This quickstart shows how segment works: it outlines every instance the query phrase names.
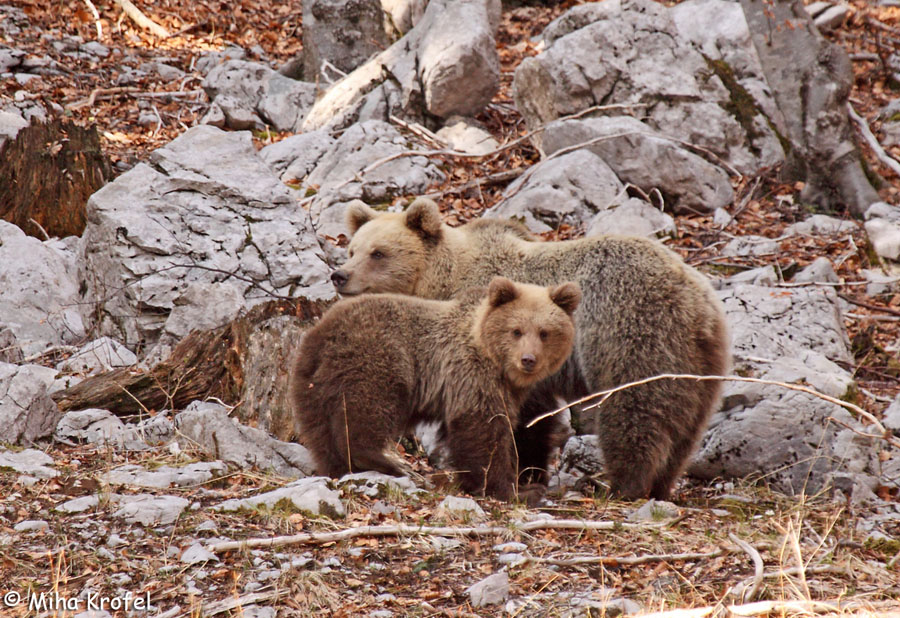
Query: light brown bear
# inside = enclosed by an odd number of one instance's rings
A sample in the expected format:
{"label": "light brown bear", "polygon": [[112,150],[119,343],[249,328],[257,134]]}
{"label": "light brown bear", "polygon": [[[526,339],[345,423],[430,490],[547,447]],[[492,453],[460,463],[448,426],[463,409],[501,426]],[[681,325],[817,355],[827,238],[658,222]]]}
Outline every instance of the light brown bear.
{"label": "light brown bear", "polygon": [[372,470],[401,476],[401,467],[384,453],[387,446],[420,421],[439,420],[450,460],[465,491],[510,500],[517,492],[517,464],[514,435],[520,408],[532,385],[558,371],[571,352],[575,336],[572,315],[581,299],[579,288],[573,282],[547,288],[516,283],[499,276],[486,288],[468,290],[452,301],[434,301],[393,294],[376,294],[339,302],[305,335],[293,370],[291,392],[298,435],[312,453],[319,472],[336,478],[350,471]]}
{"label": "light brown bear", "polygon": [[[557,407],[557,396],[569,400],[594,392],[662,373],[725,374],[730,366],[730,343],[723,308],[706,278],[657,241],[637,237],[605,236],[558,242],[535,242],[525,228],[514,223],[480,219],[454,229],[442,223],[436,203],[420,197],[403,213],[378,213],[358,200],[349,205],[346,217],[352,236],[345,265],[331,276],[336,289],[344,296],[386,291],[437,299],[449,298],[469,286],[483,285],[497,274],[539,286],[572,279],[580,285],[584,299],[575,315],[576,339],[573,355],[557,374],[535,387],[519,414],[524,422]],[[599,408],[595,423],[613,493],[630,500],[648,496],[665,500],[688,462],[720,398],[720,383],[713,381],[662,380],[616,393]],[[559,429],[556,419],[526,429],[521,425],[516,436],[521,468],[545,469]]]}

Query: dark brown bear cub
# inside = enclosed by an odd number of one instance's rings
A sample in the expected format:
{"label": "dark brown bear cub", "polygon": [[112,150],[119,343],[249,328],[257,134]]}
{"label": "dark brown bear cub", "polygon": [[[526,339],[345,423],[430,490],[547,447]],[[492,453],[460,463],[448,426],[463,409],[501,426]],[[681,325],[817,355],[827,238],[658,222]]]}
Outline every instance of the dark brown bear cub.
{"label": "dark brown bear cub", "polygon": [[385,449],[419,421],[436,420],[442,423],[451,462],[465,491],[509,500],[516,495],[517,460],[513,432],[518,424],[519,410],[532,385],[558,371],[572,350],[575,333],[572,317],[582,295],[575,283],[544,287],[516,283],[498,276],[486,288],[472,289],[447,302],[390,294],[367,295],[337,303],[304,338],[292,374],[292,397],[298,433],[302,442],[311,450],[319,472],[336,478],[350,471],[374,470],[392,475],[403,475],[402,467],[385,454]]}

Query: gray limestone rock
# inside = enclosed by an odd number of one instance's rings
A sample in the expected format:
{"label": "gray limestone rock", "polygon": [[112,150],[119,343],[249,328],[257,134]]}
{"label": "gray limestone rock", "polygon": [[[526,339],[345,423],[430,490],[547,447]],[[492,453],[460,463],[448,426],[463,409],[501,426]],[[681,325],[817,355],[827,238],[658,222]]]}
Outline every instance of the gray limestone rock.
{"label": "gray limestone rock", "polygon": [[220,561],[216,555],[208,550],[199,543],[195,543],[183,551],[180,558],[180,562],[190,565],[201,563],[211,562],[215,563]]}
{"label": "gray limestone rock", "polygon": [[817,214],[813,215],[801,222],[795,223],[785,228],[783,236],[798,234],[819,236],[845,234],[851,233],[858,228],[858,223],[851,220],[840,219],[826,215]]}
{"label": "gray limestone rock", "polygon": [[865,214],[865,229],[871,243],[878,255],[891,260],[900,261],[900,208],[883,202],[878,202],[870,206]]}
{"label": "gray limestone rock", "polygon": [[509,596],[509,578],[506,571],[501,571],[483,579],[467,588],[466,592],[473,607],[484,607],[501,603],[507,600]]}
{"label": "gray limestone rock", "polygon": [[448,145],[453,150],[475,155],[484,155],[497,149],[500,145],[492,135],[476,122],[471,119],[458,116],[451,116],[443,127],[437,131],[436,135]]}
{"label": "gray limestone rock", "polygon": [[723,290],[732,288],[741,285],[771,286],[779,283],[779,279],[778,274],[772,266],[764,266],[741,272],[730,277],[718,279],[712,281],[713,287],[718,290]]}
{"label": "gray limestone rock", "polygon": [[356,122],[371,119],[386,120],[391,114],[423,122],[427,114],[434,116],[471,115],[479,111],[488,103],[499,86],[499,61],[493,37],[499,8],[498,0],[431,0],[417,24],[398,41],[331,86],[314,104],[303,123],[304,131],[326,127],[345,128]]}
{"label": "gray limestone rock", "polygon": [[126,523],[137,524],[145,526],[155,526],[173,524],[185,509],[189,506],[190,502],[183,498],[175,496],[156,496],[148,494],[141,494],[137,495],[120,496],[118,503],[120,507],[112,516],[123,518]]}
{"label": "gray limestone rock", "polygon": [[0,470],[10,470],[19,474],[45,479],[53,478],[59,475],[58,471],[52,468],[54,461],[51,457],[42,451],[34,449],[26,449],[19,451],[10,451],[0,446]]}
{"label": "gray limestone rock", "polygon": [[49,346],[79,342],[85,338],[85,328],[79,309],[78,285],[70,272],[69,264],[53,247],[25,234],[13,224],[0,220],[0,322],[15,335],[17,345],[26,357],[38,353]]}
{"label": "gray limestone rock", "polygon": [[137,464],[129,464],[112,469],[102,477],[105,482],[114,485],[130,485],[142,487],[159,488],[180,487],[190,485],[198,485],[209,481],[218,476],[226,474],[228,470],[227,465],[220,461],[212,462],[199,462],[176,468],[165,466],[148,470]]}
{"label": "gray limestone rock", "polygon": [[102,337],[83,346],[74,354],[57,365],[57,370],[63,372],[92,375],[109,371],[115,368],[131,366],[137,364],[137,357],[129,350],[114,340],[107,337]]}
{"label": "gray limestone rock", "polygon": [[340,499],[340,492],[329,488],[327,479],[323,477],[310,477],[295,481],[279,489],[243,499],[231,499],[211,508],[216,511],[236,511],[242,509],[254,509],[264,506],[271,509],[286,501],[296,510],[316,515],[327,515],[331,517],[342,517],[346,511],[344,506]]}
{"label": "gray limestone rock", "polygon": [[314,473],[315,467],[309,452],[302,445],[278,441],[262,430],[242,425],[228,416],[226,408],[218,404],[198,401],[191,404],[174,418],[179,434],[179,439],[203,450],[211,457],[215,457],[243,469],[254,467],[263,470],[270,470],[280,475],[291,477],[306,476]]}
{"label": "gray limestone rock", "polygon": [[674,504],[670,502],[651,499],[645,502],[642,506],[628,514],[627,519],[634,522],[656,522],[673,519],[677,518],[680,514],[679,508]]}
{"label": "gray limestone rock", "polygon": [[[346,232],[343,216],[346,201],[359,198],[372,205],[387,202],[398,196],[424,193],[430,185],[443,179],[445,174],[427,157],[407,156],[386,161],[389,157],[415,149],[394,127],[385,122],[370,120],[352,126],[342,134],[328,151],[323,154],[302,185],[317,192],[309,208],[313,223],[319,233],[334,237]],[[385,162],[369,169],[373,165],[381,161]]]}
{"label": "gray limestone rock", "polygon": [[21,443],[29,443],[52,433],[61,414],[56,404],[50,397],[48,391],[56,376],[56,370],[36,365],[19,365],[0,363],[0,443],[16,444]]}
{"label": "gray limestone rock", "polygon": [[[689,469],[691,474],[703,479],[755,476],[763,479],[778,490],[791,494],[814,493],[833,484],[834,474],[858,474],[868,471],[871,443],[852,431],[828,420],[832,418],[855,428],[858,424],[844,408],[807,394],[775,386],[743,383],[727,383],[724,390],[723,410],[713,416],[699,451]],[[838,398],[844,396],[853,385],[852,376],[820,354],[805,351],[797,359],[783,358],[770,364],[760,376],[764,379],[790,383],[808,384],[820,392]]]}
{"label": "gray limestone rock", "polygon": [[292,136],[263,148],[259,153],[261,157],[283,181],[290,181],[303,180],[312,172],[323,155],[331,149],[336,141],[326,129],[306,132]]}
{"label": "gray limestone rock", "polygon": [[[536,57],[525,59],[516,71],[512,94],[530,129],[596,105],[621,105],[623,109],[636,109],[644,122],[666,136],[705,149],[743,173],[782,161],[783,155],[779,142],[763,116],[753,107],[734,112],[734,102],[747,94],[738,84],[732,84],[733,72],[726,67],[707,60],[690,39],[679,32],[667,8],[650,0],[623,0],[593,9],[582,9],[570,19],[557,22],[551,29],[550,46]],[[708,37],[716,31],[715,22],[709,20]],[[749,37],[745,37],[744,49],[752,50]]]}
{"label": "gray limestone rock", "polygon": [[815,282],[834,283],[838,282],[839,278],[835,271],[833,266],[828,258],[824,257],[820,257],[801,270],[793,277],[793,281],[797,283]]}
{"label": "gray limestone rock", "polygon": [[669,236],[673,237],[678,233],[675,221],[672,217],[642,200],[634,198],[629,198],[619,205],[597,213],[590,221],[587,228],[586,236],[593,236],[603,234],[645,236],[653,238],[659,238]]}
{"label": "gray limestone rock", "polygon": [[[300,290],[310,298],[327,298],[335,296],[329,280],[330,268],[325,261],[306,212],[298,207],[295,194],[279,180],[254,151],[248,133],[226,133],[209,126],[197,126],[151,155],[151,165],[139,164],[98,191],[88,201],[88,223],[81,244],[81,273],[85,294],[82,300],[99,303],[100,331],[131,346],[154,344],[179,303],[188,304],[192,284],[223,284],[234,288],[249,307],[276,294],[286,296]],[[212,288],[199,287],[194,293],[199,306],[208,307],[201,292]],[[211,314],[224,319],[229,312],[216,310]],[[179,311],[193,311],[184,305]]]}
{"label": "gray limestone rock", "polygon": [[542,146],[547,156],[562,149],[582,145],[605,161],[621,181],[633,184],[648,194],[655,189],[660,191],[668,208],[678,211],[712,212],[717,208],[727,206],[733,199],[733,191],[726,173],[640,121],[630,117],[621,116],[560,120],[550,123],[543,132]]}
{"label": "gray limestone rock", "polygon": [[610,167],[599,156],[588,150],[577,150],[561,156],[541,162],[531,168],[504,191],[505,199],[485,212],[483,216],[490,218],[513,218],[521,221],[533,232],[538,233],[558,229],[562,223],[578,228],[586,225],[597,213],[621,204],[627,200],[624,186]]}
{"label": "gray limestone rock", "polygon": [[[316,88],[315,84],[295,80],[287,77],[262,64],[236,59],[229,59],[211,68],[203,83],[203,87],[212,101],[220,110],[228,127],[238,130],[263,127],[266,123],[279,131],[298,131],[307,112],[315,100]],[[204,120],[207,124],[216,124],[212,117]]]}
{"label": "gray limestone rock", "polygon": [[448,517],[457,518],[461,516],[469,516],[484,517],[485,513],[474,499],[455,496],[446,496],[438,506],[435,514],[439,517]]}
{"label": "gray limestone rock", "polygon": [[75,440],[95,444],[113,444],[121,442],[125,428],[124,422],[107,410],[99,409],[98,408],[66,412],[55,426],[54,438],[63,442],[70,443]]}
{"label": "gray limestone rock", "polygon": [[727,243],[721,251],[720,255],[725,256],[742,256],[740,257],[752,256],[769,255],[775,253],[779,250],[780,246],[778,241],[761,236],[749,235],[737,237]]}
{"label": "gray limestone rock", "polygon": [[[773,360],[785,357],[793,357],[803,350],[815,351],[828,358],[839,361],[852,362],[847,334],[844,328],[837,296],[833,290],[826,288],[773,288],[750,285],[739,285],[719,292],[732,332],[732,342],[735,359],[742,362],[752,357]],[[796,319],[803,315],[802,321]]]}

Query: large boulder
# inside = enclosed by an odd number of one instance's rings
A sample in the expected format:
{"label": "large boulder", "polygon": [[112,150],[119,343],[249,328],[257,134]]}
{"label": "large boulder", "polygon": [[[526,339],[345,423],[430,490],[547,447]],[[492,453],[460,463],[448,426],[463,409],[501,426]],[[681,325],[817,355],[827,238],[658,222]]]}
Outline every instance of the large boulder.
{"label": "large boulder", "polygon": [[36,365],[19,365],[0,363],[0,443],[16,444],[21,442],[28,443],[51,434],[54,430],[61,414],[48,392],[55,378],[56,370]]}
{"label": "large boulder", "polygon": [[658,189],[668,206],[678,211],[712,212],[731,203],[733,199],[733,190],[725,172],[637,119],[625,116],[559,120],[550,123],[543,132],[542,145],[545,154],[549,156],[560,150],[582,148],[589,150],[607,163],[621,181],[635,185],[648,195]]}
{"label": "large boulder", "polygon": [[43,242],[25,235],[16,225],[0,220],[0,331],[8,331],[15,340],[16,346],[25,357],[39,353],[49,346],[81,342],[85,336],[85,329],[79,307],[78,285],[73,273],[74,265],[65,252],[55,248],[51,242]]}
{"label": "large boulder", "polygon": [[456,114],[465,116],[477,113],[489,102],[499,87],[499,60],[494,41],[494,33],[499,22],[499,0],[431,0],[417,24],[402,38],[329,88],[308,113],[303,125],[304,132],[324,127],[344,128],[358,121],[369,119],[387,120],[392,114],[423,122],[427,116],[448,117]]}
{"label": "large boulder", "polygon": [[[329,281],[330,268],[324,261],[307,213],[299,207],[294,192],[282,184],[255,152],[248,133],[226,133],[209,126],[197,126],[151,155],[151,165],[140,164],[93,195],[88,203],[88,223],[81,245],[81,276],[84,301],[95,305],[99,331],[131,346],[152,344],[158,339],[173,311],[203,297],[193,291],[196,284],[223,284],[235,289],[248,307],[277,295],[291,296],[298,291],[311,298],[333,297],[334,293]],[[186,327],[173,325],[174,332],[182,334]],[[231,317],[227,311],[218,314],[224,321]]]}
{"label": "large boulder", "polygon": [[[743,173],[749,173],[782,160],[784,155],[779,142],[768,122],[726,61],[704,56],[689,37],[683,36],[666,7],[651,0],[612,0],[596,5],[577,7],[548,27],[547,49],[536,57],[525,59],[516,71],[513,87],[513,96],[529,127],[536,128],[558,118],[598,105],[621,107],[606,113],[634,113],[664,136],[698,147]],[[744,36],[742,49],[752,50],[748,36]],[[706,32],[710,37],[716,30],[711,26]]]}
{"label": "large boulder", "polygon": [[[773,385],[736,382],[725,382],[722,410],[714,415],[690,470],[691,475],[706,479],[721,477],[757,477],[786,493],[811,493],[843,483],[843,477],[864,478],[874,473],[872,444],[854,433],[853,428],[862,429],[846,409],[815,396]],[[720,292],[732,330],[735,361],[740,375],[751,374],[762,379],[807,386],[835,398],[853,399],[856,389],[852,376],[833,361],[850,362],[851,356],[835,293],[832,289],[798,288],[788,289],[740,284],[726,287]]]}
{"label": "large boulder", "polygon": [[263,127],[266,123],[279,131],[298,131],[308,110],[315,102],[316,88],[315,84],[295,80],[285,76],[262,64],[234,59],[229,59],[212,68],[204,80],[203,87],[212,101],[212,108],[204,120],[208,124],[240,130]]}

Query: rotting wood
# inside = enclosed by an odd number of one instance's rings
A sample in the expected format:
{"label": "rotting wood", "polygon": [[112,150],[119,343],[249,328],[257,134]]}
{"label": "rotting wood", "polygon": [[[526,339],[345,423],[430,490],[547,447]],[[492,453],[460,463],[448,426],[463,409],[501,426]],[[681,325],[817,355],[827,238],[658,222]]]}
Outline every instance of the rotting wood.
{"label": "rotting wood", "polygon": [[[234,405],[241,401],[245,388],[245,368],[248,357],[249,341],[256,331],[271,318],[283,316],[294,316],[302,327],[311,325],[315,319],[321,316],[330,303],[326,301],[312,301],[302,298],[291,301],[285,300],[271,301],[254,307],[244,315],[219,328],[191,333],[176,346],[169,358],[148,370],[122,368],[91,377],[70,388],[51,395],[62,411],[95,408],[106,409],[120,416],[129,416],[164,409],[180,409],[196,399],[217,398],[227,405]],[[286,373],[273,393],[287,389]]]}

